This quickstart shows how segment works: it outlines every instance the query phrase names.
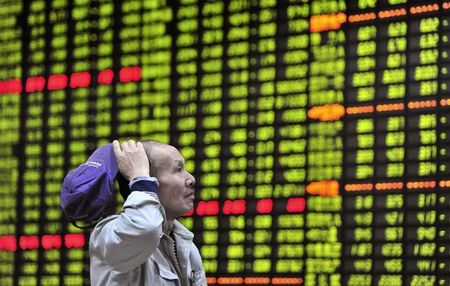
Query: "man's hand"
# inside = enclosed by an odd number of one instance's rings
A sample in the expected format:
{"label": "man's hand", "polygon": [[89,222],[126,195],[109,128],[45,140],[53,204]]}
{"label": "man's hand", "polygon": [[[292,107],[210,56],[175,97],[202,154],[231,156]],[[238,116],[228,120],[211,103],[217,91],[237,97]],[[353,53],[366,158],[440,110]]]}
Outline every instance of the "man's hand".
{"label": "man's hand", "polygon": [[113,149],[118,165],[119,171],[127,180],[131,181],[134,177],[141,176],[149,176],[149,161],[148,159],[142,143],[131,140],[124,142],[120,145],[120,143],[115,139],[112,144],[113,144]]}

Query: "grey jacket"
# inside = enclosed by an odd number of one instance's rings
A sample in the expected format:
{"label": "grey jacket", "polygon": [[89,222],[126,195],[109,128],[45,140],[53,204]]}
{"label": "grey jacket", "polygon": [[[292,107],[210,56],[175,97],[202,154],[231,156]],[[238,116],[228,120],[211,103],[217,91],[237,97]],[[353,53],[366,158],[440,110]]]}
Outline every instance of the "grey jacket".
{"label": "grey jacket", "polygon": [[174,221],[173,233],[176,242],[178,265],[176,270],[170,259],[175,257],[173,239],[163,232],[166,228],[165,213],[163,208],[156,197],[150,193],[135,191],[130,194],[124,204],[124,211],[106,218],[97,224],[91,234],[89,243],[91,286],[107,285],[111,286],[118,285],[122,286],[131,285],[148,286],[152,285],[190,286],[207,285],[201,257],[197,248],[192,242],[193,234],[177,221]]}

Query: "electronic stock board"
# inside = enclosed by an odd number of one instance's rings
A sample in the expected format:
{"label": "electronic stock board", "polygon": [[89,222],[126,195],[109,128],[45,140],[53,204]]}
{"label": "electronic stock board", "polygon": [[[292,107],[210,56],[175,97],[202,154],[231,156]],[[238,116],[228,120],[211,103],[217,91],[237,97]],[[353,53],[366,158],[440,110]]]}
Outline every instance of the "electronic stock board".
{"label": "electronic stock board", "polygon": [[[186,168],[197,178],[195,208],[180,219],[195,235],[210,285],[449,285],[450,281],[450,42],[450,1],[367,0],[300,0],[159,1],[56,0],[24,1],[0,0],[0,285],[89,285],[88,233],[69,225],[59,207],[60,186],[65,174],[83,162],[100,145],[116,139],[138,139],[155,140],[177,146],[186,160]],[[123,200],[117,194],[117,211]]]}

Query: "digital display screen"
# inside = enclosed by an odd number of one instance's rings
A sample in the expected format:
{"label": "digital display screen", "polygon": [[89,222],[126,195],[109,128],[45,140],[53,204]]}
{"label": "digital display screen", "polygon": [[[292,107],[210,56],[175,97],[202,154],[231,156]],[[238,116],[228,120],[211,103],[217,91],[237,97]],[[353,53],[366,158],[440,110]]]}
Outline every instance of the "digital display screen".
{"label": "digital display screen", "polygon": [[[134,0],[120,1],[98,0],[0,0],[0,285],[89,285],[88,233],[69,225],[59,206],[61,182],[68,172],[84,162],[97,147],[115,139],[156,140],[177,147],[186,160],[186,169],[196,177],[195,208],[179,220],[195,234],[195,242],[201,254],[209,285],[302,285],[313,286],[450,285],[450,1],[364,0],[237,0],[219,1],[183,0]],[[118,191],[115,204],[119,212],[123,201]]]}

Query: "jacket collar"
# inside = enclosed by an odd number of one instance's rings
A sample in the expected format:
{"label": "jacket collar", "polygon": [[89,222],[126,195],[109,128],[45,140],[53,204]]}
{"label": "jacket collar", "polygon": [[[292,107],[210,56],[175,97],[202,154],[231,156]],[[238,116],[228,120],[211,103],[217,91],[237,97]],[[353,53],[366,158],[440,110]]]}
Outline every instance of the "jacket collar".
{"label": "jacket collar", "polygon": [[175,220],[174,219],[173,225],[173,229],[172,231],[176,234],[186,239],[191,240],[194,238],[194,234],[190,231],[182,224],[179,221]]}

